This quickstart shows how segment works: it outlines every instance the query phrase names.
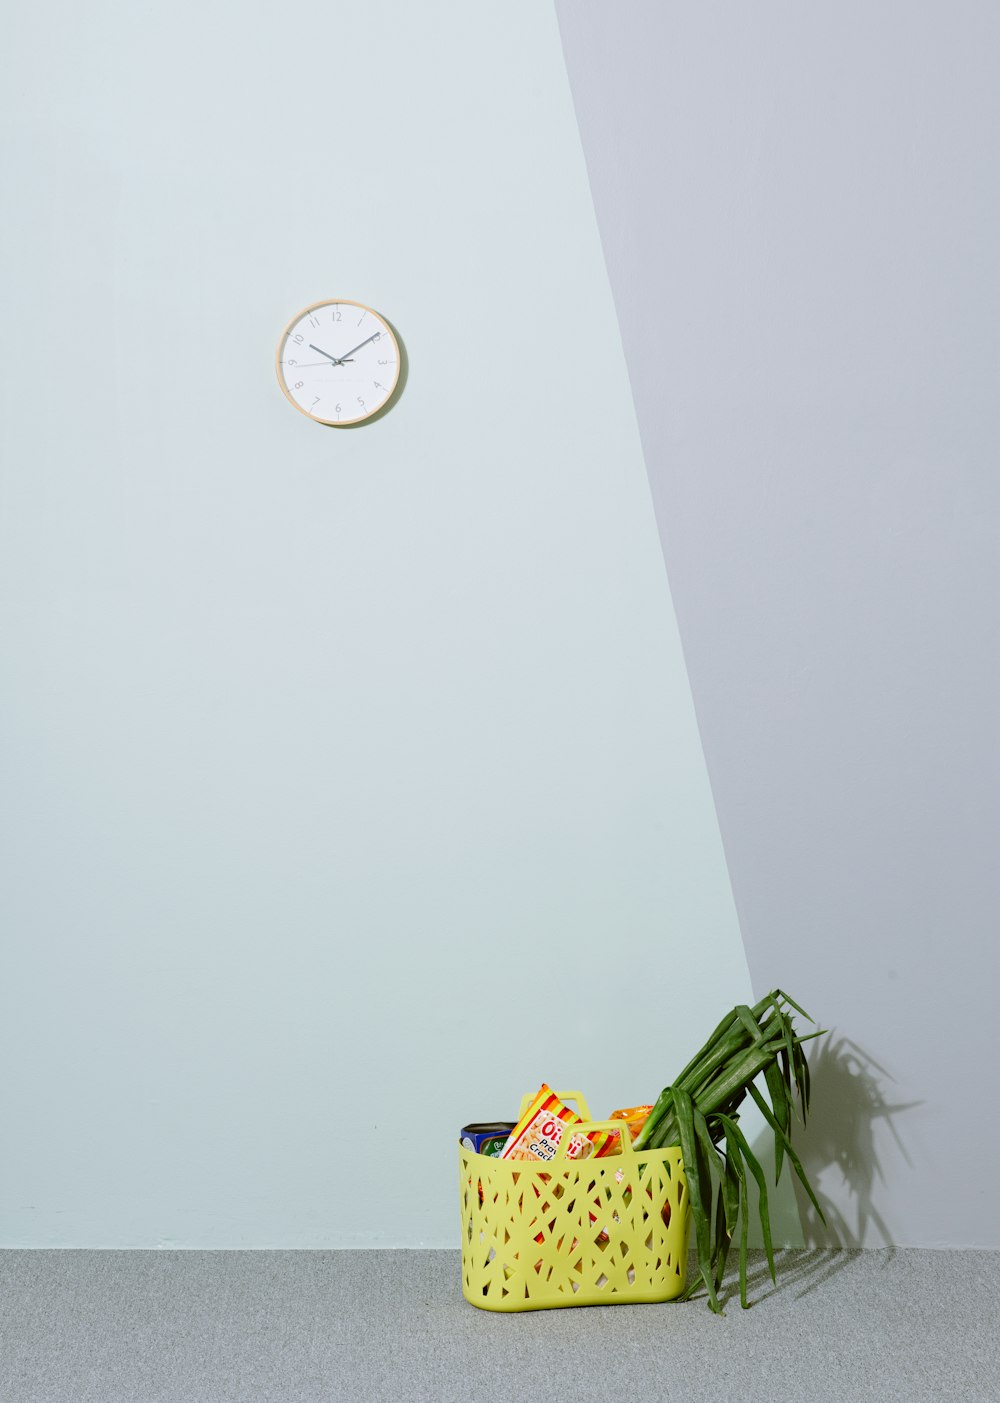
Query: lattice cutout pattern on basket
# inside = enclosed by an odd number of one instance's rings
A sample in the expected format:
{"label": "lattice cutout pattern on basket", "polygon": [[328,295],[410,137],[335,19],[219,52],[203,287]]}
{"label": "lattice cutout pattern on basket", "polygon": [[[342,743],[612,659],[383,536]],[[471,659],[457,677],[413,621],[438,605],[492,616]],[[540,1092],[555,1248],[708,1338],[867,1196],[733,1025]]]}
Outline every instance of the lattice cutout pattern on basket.
{"label": "lattice cutout pattern on basket", "polygon": [[467,1300],[481,1308],[512,1311],[576,1305],[663,1301],[681,1294],[685,1284],[689,1215],[681,1149],[673,1148],[584,1160],[561,1159],[548,1166],[505,1161],[460,1151],[463,1292]]}

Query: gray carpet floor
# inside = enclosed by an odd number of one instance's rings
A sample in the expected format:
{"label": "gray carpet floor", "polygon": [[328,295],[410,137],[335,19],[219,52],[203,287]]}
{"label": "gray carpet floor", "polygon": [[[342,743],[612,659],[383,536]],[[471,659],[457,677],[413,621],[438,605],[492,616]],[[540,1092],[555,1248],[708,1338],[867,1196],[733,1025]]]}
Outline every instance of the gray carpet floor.
{"label": "gray carpet floor", "polygon": [[684,1304],[596,1307],[501,1315],[475,1310],[461,1296],[457,1251],[222,1252],[18,1251],[0,1251],[0,1401],[8,1403],[306,1403],[331,1400],[538,1401],[647,1399],[719,1402],[848,1403],[997,1403],[1000,1398],[1000,1253],[944,1251],[782,1252],[777,1289],[755,1256],[749,1312],[731,1297],[724,1319],[712,1316],[701,1299]]}

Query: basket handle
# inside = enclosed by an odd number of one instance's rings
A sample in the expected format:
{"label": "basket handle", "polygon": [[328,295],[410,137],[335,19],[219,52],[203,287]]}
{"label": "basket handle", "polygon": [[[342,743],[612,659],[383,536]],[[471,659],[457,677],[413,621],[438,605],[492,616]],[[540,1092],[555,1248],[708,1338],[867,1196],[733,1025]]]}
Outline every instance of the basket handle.
{"label": "basket handle", "polygon": [[631,1134],[628,1128],[628,1122],[620,1119],[611,1119],[602,1121],[584,1120],[578,1123],[566,1125],[551,1163],[555,1164],[566,1157],[570,1141],[574,1135],[587,1135],[594,1130],[621,1131],[621,1156],[636,1157],[632,1143]]}
{"label": "basket handle", "polygon": [[[555,1091],[554,1093],[562,1102],[575,1101],[579,1109],[579,1113],[584,1121],[589,1121],[590,1113],[588,1104],[580,1091]],[[522,1099],[518,1116],[519,1121],[524,1115],[530,1103],[534,1100],[538,1093],[527,1093]]]}

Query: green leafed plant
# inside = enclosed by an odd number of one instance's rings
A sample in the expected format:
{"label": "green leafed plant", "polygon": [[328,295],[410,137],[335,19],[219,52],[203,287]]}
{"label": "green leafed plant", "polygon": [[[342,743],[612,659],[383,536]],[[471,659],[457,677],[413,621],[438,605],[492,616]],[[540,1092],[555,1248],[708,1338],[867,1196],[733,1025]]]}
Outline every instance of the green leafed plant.
{"label": "green leafed plant", "polygon": [[[821,1032],[800,1035],[795,1028],[791,1010],[813,1020],[782,990],[774,990],[753,1007],[738,1005],[718,1026],[707,1043],[659,1097],[635,1142],[635,1149],[681,1146],[695,1231],[699,1272],[688,1286],[685,1298],[704,1283],[712,1311],[722,1313],[718,1295],[733,1237],[739,1226],[739,1277],[741,1306],[747,1308],[748,1171],[758,1186],[761,1231],[771,1277],[776,1280],[765,1175],[739,1126],[739,1108],[748,1094],[759,1108],[775,1138],[775,1183],[780,1176],[786,1155],[823,1222],[822,1210],[791,1143],[793,1108],[797,1098],[803,1126],[808,1113],[810,1094],[809,1068],[801,1045]],[[767,1092],[766,1098],[754,1083],[762,1075]]]}

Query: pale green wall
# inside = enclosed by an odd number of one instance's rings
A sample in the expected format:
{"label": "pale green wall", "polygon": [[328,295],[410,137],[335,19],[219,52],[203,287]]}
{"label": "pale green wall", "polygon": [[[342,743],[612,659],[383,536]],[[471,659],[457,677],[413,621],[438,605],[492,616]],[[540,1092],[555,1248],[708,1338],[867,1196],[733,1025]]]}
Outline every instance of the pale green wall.
{"label": "pale green wall", "polygon": [[[5,861],[0,1241],[23,1245],[441,1245],[456,1242],[454,1139],[464,1119],[505,1114],[543,1077],[584,1087],[598,1112],[654,1094],[749,982],[683,665],[554,18],[547,4],[311,4],[263,8],[173,2],[154,6],[37,4],[8,16],[5,144],[10,213],[4,225],[3,594]],[[287,316],[327,294],[366,299],[395,321],[410,351],[410,384],[393,414],[347,435],[315,428],[286,405],[273,379],[273,344]],[[526,344],[518,312],[531,305],[548,331]]]}

